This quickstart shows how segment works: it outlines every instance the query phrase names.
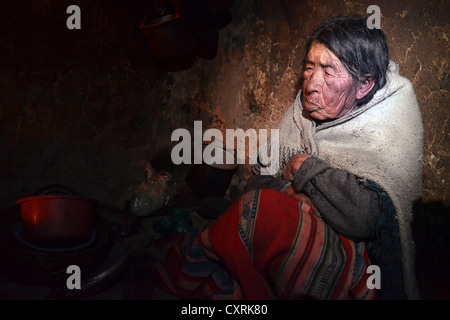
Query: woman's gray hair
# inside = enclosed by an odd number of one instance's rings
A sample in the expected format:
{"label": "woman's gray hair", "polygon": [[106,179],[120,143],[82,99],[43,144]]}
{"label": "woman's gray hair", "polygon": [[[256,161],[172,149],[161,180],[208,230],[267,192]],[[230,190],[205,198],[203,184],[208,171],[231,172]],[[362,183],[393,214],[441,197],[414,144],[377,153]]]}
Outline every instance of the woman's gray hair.
{"label": "woman's gray hair", "polygon": [[358,16],[346,16],[334,18],[326,22],[314,31],[307,42],[305,59],[313,42],[317,42],[324,45],[337,56],[350,74],[356,83],[363,81],[368,75],[375,83],[371,91],[363,98],[357,101],[357,106],[363,105],[369,102],[377,91],[386,84],[386,78],[389,62],[389,51],[384,33],[381,29],[368,29],[365,18]]}

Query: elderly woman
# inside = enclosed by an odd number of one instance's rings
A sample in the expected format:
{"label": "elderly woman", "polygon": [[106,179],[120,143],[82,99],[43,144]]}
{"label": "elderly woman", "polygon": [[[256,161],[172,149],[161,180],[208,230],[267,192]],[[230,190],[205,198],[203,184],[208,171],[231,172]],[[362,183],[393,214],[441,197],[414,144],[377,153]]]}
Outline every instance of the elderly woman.
{"label": "elderly woman", "polygon": [[[291,108],[285,114],[278,127],[280,140],[279,171],[275,176],[257,175],[249,181],[247,192],[220,217],[201,232],[159,241],[158,247],[166,251],[165,260],[155,263],[160,279],[159,288],[182,298],[291,299],[311,298],[318,299],[398,299],[418,297],[414,273],[414,249],[410,226],[414,202],[421,196],[421,172],[423,129],[419,110],[410,81],[399,75],[397,66],[390,61],[385,36],[381,30],[367,28],[365,19],[357,17],[339,17],[325,23],[313,33],[307,43],[304,61],[303,86]],[[369,278],[368,265],[378,265],[380,278]]]}

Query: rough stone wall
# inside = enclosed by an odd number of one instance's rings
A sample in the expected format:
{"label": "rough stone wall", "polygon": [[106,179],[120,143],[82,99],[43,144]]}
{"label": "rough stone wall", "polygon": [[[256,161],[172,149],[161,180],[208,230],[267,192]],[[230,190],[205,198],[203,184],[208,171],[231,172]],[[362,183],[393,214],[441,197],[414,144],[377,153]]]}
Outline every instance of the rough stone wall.
{"label": "rough stone wall", "polygon": [[[372,4],[379,5],[382,14],[381,27],[387,35],[392,59],[399,63],[401,73],[412,81],[424,119],[425,143],[423,195],[425,201],[440,200],[450,202],[450,110],[448,100],[449,76],[449,1],[301,1],[295,0],[273,1],[234,1],[232,8],[233,21],[220,31],[218,54],[213,60],[198,59],[192,68],[177,72],[166,72],[157,67],[138,28],[143,12],[142,1],[37,1],[13,0],[0,3],[0,207],[8,206],[46,184],[59,183],[68,185],[83,194],[121,208],[143,178],[139,163],[144,157],[163,169],[178,170],[170,162],[170,134],[177,128],[192,129],[194,120],[202,120],[203,127],[255,129],[274,127],[286,109],[290,106],[300,86],[299,78],[306,39],[316,26],[327,19],[342,14],[366,14],[367,7]],[[69,31],[64,24],[68,16],[65,12],[69,4],[79,4],[82,14],[82,29]],[[246,177],[244,170],[233,182],[239,184]]]}

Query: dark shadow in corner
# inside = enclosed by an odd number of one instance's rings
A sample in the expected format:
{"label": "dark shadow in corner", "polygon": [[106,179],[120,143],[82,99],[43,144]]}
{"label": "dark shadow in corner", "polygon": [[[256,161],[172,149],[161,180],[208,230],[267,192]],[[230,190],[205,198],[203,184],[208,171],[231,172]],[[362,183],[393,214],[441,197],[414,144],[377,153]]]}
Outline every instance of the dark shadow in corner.
{"label": "dark shadow in corner", "polygon": [[415,206],[412,227],[416,250],[416,272],[419,289],[422,298],[435,300],[450,299],[450,276],[449,272],[450,268],[450,207],[445,205],[439,201],[427,202],[429,203],[417,202]]}

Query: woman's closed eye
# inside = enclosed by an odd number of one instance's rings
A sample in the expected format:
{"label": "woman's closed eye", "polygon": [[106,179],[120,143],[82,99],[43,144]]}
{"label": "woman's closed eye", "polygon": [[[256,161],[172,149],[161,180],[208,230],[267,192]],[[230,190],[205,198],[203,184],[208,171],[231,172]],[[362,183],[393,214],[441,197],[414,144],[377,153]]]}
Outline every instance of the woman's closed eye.
{"label": "woman's closed eye", "polygon": [[327,67],[327,68],[324,69],[325,74],[329,76],[334,76],[336,74],[332,68]]}

